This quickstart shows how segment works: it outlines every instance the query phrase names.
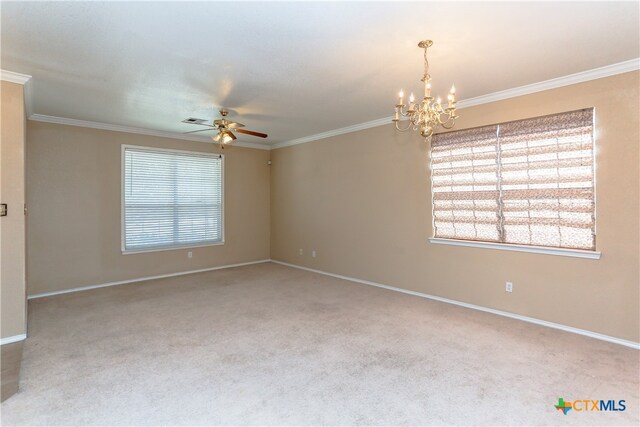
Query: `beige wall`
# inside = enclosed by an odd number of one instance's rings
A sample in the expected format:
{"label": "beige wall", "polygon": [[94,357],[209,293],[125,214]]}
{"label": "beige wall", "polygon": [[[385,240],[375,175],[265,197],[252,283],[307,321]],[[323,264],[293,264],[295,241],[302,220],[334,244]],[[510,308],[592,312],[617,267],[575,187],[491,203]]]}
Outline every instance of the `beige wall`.
{"label": "beige wall", "polygon": [[[269,207],[270,167],[266,164],[270,156],[269,151],[232,147],[224,150],[225,160],[225,244],[221,245],[147,253],[121,255],[121,210],[121,144],[129,144],[208,152],[222,152],[215,145],[181,140],[29,121],[27,139],[27,180],[29,213],[27,226],[28,291],[29,295],[118,281],[259,260],[269,258],[270,220]],[[193,258],[187,258],[187,251],[193,251]]]}
{"label": "beige wall", "polygon": [[[635,342],[639,342],[639,162],[639,72],[621,75],[460,110],[459,129],[594,106],[596,110],[597,248],[603,256],[598,260],[430,244],[426,239],[432,236],[428,146],[413,132],[399,134],[389,125],[272,151],[271,194],[271,258],[299,265],[506,311],[610,335]],[[514,282],[514,292],[509,294],[504,291],[505,281]],[[310,256],[311,250],[317,250],[317,259]],[[297,255],[300,248],[304,249],[304,256]]]}
{"label": "beige wall", "polygon": [[24,214],[25,190],[24,162],[25,150],[25,118],[23,85],[1,81],[1,118],[0,125],[1,131],[0,154],[0,202],[8,204],[8,216],[0,218],[0,296],[1,304],[0,333],[2,338],[24,334],[26,318],[25,279],[25,218]]}

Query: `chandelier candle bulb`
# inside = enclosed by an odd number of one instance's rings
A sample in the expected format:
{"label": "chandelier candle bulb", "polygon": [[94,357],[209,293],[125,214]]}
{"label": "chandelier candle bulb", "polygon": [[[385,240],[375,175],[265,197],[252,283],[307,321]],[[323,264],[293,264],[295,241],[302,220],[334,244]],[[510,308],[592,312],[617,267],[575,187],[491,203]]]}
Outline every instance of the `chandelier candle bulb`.
{"label": "chandelier candle bulb", "polygon": [[[435,102],[431,94],[432,85],[427,56],[427,50],[434,43],[430,40],[424,40],[417,44],[420,48],[424,49],[424,73],[421,80],[424,84],[424,97],[422,102],[416,105],[413,93],[410,96],[408,109],[404,110],[406,106],[403,101],[403,91],[401,90],[399,96],[399,101],[395,108],[393,121],[397,130],[401,131],[405,131],[411,128],[418,130],[428,143],[432,135],[436,129],[440,126],[445,129],[451,129],[455,125],[455,121],[458,117],[455,113],[455,107],[456,103],[455,94],[455,86],[452,86],[450,91],[447,97],[448,101],[447,108],[443,109],[442,101],[439,96]],[[407,117],[408,121],[405,127],[401,128],[400,121],[400,116]]]}

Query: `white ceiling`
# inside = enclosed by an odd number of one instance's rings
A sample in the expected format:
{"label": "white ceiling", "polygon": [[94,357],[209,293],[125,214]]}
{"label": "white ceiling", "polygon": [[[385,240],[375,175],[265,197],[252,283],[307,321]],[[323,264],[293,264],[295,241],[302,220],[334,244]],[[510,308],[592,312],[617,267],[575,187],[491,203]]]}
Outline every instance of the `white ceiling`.
{"label": "white ceiling", "polygon": [[[357,2],[293,3],[271,2],[2,2],[1,10],[1,69],[32,75],[33,112],[38,114],[172,132],[192,131],[195,127],[179,122],[186,117],[216,119],[218,107],[229,107],[232,119],[245,123],[248,129],[268,133],[267,143],[278,143],[390,116],[398,89],[421,91],[422,55],[416,43],[425,37],[435,40],[429,56],[435,91],[444,95],[452,83],[456,84],[459,99],[471,98],[579,72],[639,57],[639,2],[524,2],[505,3],[469,2]],[[258,138],[238,135],[240,141],[261,142]]]}

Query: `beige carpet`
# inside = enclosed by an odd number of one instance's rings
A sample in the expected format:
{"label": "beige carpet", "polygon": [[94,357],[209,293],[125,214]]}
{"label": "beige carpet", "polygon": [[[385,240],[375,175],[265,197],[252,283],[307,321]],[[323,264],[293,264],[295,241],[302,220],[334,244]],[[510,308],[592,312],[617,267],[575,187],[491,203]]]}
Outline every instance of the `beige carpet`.
{"label": "beige carpet", "polygon": [[[107,288],[29,301],[29,338],[25,343],[20,392],[2,404],[3,425],[209,425],[214,424],[259,425],[431,425],[436,424],[533,425],[638,425],[639,373],[639,351],[509,319],[269,263]],[[566,416],[553,408],[559,397],[566,399],[626,399],[626,412],[569,412]]]}

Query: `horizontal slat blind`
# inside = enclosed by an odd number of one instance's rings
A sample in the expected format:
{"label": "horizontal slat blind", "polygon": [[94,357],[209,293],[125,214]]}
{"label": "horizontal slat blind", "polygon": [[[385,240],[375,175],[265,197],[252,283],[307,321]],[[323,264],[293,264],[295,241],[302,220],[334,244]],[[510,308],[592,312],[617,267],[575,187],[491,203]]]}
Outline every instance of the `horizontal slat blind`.
{"label": "horizontal slat blind", "polygon": [[223,234],[222,213],[222,158],[218,155],[140,148],[124,147],[124,185],[123,189],[124,217],[124,250],[147,250],[221,242]]}
{"label": "horizontal slat blind", "polygon": [[593,108],[509,123],[493,126],[435,135],[432,144],[432,172],[434,227],[435,237],[578,249],[595,250],[595,225],[593,135]]}

